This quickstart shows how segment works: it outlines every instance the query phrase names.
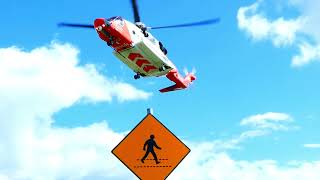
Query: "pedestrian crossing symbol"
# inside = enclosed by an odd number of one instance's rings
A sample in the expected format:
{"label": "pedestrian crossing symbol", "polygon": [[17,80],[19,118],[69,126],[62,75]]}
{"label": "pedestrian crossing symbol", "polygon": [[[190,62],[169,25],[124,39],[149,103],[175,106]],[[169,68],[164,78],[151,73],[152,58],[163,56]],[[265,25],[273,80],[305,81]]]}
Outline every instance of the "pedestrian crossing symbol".
{"label": "pedestrian crossing symbol", "polygon": [[148,114],[116,147],[111,152],[129,169],[140,179],[145,180],[162,180],[167,178],[170,174],[179,164],[187,155],[191,150],[181,141],[168,129],[158,120],[151,114]]}

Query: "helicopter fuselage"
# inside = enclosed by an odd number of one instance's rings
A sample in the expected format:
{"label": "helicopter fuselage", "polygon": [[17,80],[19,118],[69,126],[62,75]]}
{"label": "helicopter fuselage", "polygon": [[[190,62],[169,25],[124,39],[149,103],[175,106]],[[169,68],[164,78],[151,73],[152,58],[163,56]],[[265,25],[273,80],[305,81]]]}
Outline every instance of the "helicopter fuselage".
{"label": "helicopter fuselage", "polygon": [[170,80],[174,82],[175,84],[166,88],[161,89],[160,92],[168,92],[187,88],[191,82],[197,78],[191,73],[190,73],[183,77],[179,74],[174,64],[170,61],[166,55],[167,51],[159,41],[153,37],[151,33],[146,31],[146,28],[138,24],[134,24],[118,16],[107,19],[101,18],[95,19],[94,26],[100,38],[105,41],[108,45],[114,49],[113,54],[137,74],[133,77],[137,80],[141,76],[146,77],[150,77],[154,76],[157,77],[165,75]]}
{"label": "helicopter fuselage", "polygon": [[99,18],[94,21],[94,26],[100,38],[105,41],[108,45],[114,49],[113,54],[120,60],[136,73],[142,76],[160,76],[165,75],[175,68],[174,64],[172,63],[161,49],[161,43],[151,35],[151,33],[147,32],[147,38],[144,31],[134,24],[130,22],[119,17],[114,17],[109,19]]}

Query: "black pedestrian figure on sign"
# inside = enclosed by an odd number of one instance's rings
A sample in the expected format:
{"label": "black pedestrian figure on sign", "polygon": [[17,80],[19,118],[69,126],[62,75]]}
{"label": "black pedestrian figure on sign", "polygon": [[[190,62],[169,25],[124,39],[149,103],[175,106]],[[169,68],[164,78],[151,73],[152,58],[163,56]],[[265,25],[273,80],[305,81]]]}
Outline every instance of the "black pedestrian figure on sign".
{"label": "black pedestrian figure on sign", "polygon": [[157,164],[159,164],[160,163],[157,158],[156,153],[154,151],[154,147],[155,147],[160,150],[161,150],[161,147],[158,146],[154,140],[155,136],[154,135],[150,135],[150,139],[147,140],[144,145],[143,149],[145,152],[146,148],[146,145],[147,147],[148,145],[147,150],[144,156],[141,160],[142,163],[144,163],[144,161],[147,157],[149,153],[153,153],[152,154],[156,163]]}

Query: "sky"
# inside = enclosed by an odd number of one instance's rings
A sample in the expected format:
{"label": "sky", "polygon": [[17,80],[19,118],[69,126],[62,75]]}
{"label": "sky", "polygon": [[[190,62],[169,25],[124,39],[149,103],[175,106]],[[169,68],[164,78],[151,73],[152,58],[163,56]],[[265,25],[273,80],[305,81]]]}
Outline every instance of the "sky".
{"label": "sky", "polygon": [[168,56],[183,74],[183,69],[191,70],[195,68],[197,79],[189,89],[163,94],[157,91],[172,84],[166,77],[133,79],[134,73],[112,55],[112,50],[98,36],[94,30],[58,28],[57,22],[75,22],[92,24],[95,18],[108,17],[119,15],[128,20],[134,19],[129,0],[107,1],[61,1],[21,1],[1,1],[0,12],[1,16],[0,43],[0,180],[5,179],[137,179],[134,175],[119,161],[110,152],[121,140],[146,114],[146,108],[153,108],[155,116],[190,147],[191,152],[167,179],[207,179],[220,180],[241,179],[250,180],[279,179],[298,180],[303,179],[316,180],[320,179],[320,137],[318,132],[320,113],[320,50],[319,13],[320,3],[313,0],[247,0],[232,2],[203,0],[199,1],[181,0],[172,1],[166,0],[149,2],[144,0],[138,1],[142,21],[149,26],[167,25],[220,17],[222,22],[211,26],[177,29],[155,30],[151,32],[157,39],[161,40],[168,50]]}

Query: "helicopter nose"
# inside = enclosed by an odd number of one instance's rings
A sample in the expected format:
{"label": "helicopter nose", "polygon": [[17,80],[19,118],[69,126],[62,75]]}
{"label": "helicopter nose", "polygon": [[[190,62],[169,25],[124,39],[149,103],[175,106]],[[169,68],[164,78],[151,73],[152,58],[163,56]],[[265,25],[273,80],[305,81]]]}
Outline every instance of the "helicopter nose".
{"label": "helicopter nose", "polygon": [[101,31],[103,28],[104,26],[105,28],[105,19],[103,18],[97,18],[96,20],[95,18],[94,25],[94,26],[97,31]]}
{"label": "helicopter nose", "polygon": [[110,47],[110,45],[117,51],[131,47],[132,42],[130,34],[125,22],[121,17],[114,17],[109,19],[99,18],[95,19],[94,23],[94,27],[96,30],[100,38],[107,42]]}
{"label": "helicopter nose", "polygon": [[102,31],[102,29],[104,29],[107,25],[107,27],[111,27],[111,22],[103,18],[97,18],[96,20],[95,18],[94,25],[95,29],[98,31]]}

